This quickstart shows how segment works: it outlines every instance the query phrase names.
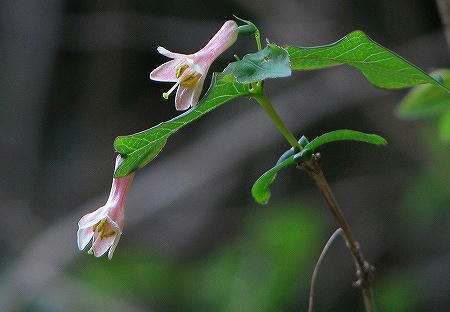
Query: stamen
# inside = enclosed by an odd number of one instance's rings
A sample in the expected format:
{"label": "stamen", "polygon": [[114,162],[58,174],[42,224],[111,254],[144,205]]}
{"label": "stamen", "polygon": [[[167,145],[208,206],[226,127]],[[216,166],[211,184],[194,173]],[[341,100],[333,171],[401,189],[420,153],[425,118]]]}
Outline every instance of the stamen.
{"label": "stamen", "polygon": [[102,232],[105,228],[107,226],[107,222],[108,223],[106,219],[103,219],[97,227],[97,232]]}
{"label": "stamen", "polygon": [[180,83],[180,81],[179,81],[168,91],[163,93],[163,98],[167,100],[172,92],[175,90]]}
{"label": "stamen", "polygon": [[115,235],[116,232],[113,230],[111,230],[107,233],[102,233],[101,238],[104,239],[102,238],[107,238],[112,236]]}
{"label": "stamen", "polygon": [[99,239],[101,239],[100,235],[99,235],[95,238],[93,238],[93,242],[91,247],[88,252],[88,254],[92,255],[93,253],[94,246],[95,246]]}
{"label": "stamen", "polygon": [[182,87],[189,88],[195,85],[199,79],[200,77],[201,76],[197,73],[191,73],[193,74],[186,75],[180,82],[180,84]]}
{"label": "stamen", "polygon": [[180,78],[181,76],[184,72],[189,66],[186,64],[184,64],[184,65],[177,68],[176,69],[176,78]]}
{"label": "stamen", "polygon": [[95,224],[92,228],[93,232],[95,232],[98,228],[99,230],[99,228],[105,221],[105,219],[103,219],[101,220]]}

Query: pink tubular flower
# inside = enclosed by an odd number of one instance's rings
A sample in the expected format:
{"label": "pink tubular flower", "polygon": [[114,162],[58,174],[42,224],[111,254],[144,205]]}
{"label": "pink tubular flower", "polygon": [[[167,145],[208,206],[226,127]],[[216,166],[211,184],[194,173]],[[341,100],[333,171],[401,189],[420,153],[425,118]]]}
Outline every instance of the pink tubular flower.
{"label": "pink tubular flower", "polygon": [[167,57],[172,58],[172,60],[165,63],[153,70],[150,74],[150,79],[157,81],[175,82],[175,85],[167,92],[163,93],[163,97],[167,99],[172,92],[178,87],[175,99],[175,106],[177,110],[185,110],[194,105],[198,102],[206,75],[210,66],[217,57],[227,49],[236,41],[238,34],[238,27],[236,22],[230,20],[225,23],[204,48],[193,54],[188,55],[171,52],[162,47],[158,47],[158,52]]}
{"label": "pink tubular flower", "polygon": [[[134,172],[129,175],[121,178],[113,178],[112,186],[109,197],[105,205],[92,212],[85,215],[79,220],[78,224],[79,228],[77,234],[78,246],[80,250],[83,250],[92,238],[92,246],[88,253],[93,254],[97,257],[102,256],[109,248],[108,258],[111,259],[121,236],[124,223],[124,210],[127,194],[135,173]],[[115,168],[117,168],[123,160],[119,154],[116,159]]]}

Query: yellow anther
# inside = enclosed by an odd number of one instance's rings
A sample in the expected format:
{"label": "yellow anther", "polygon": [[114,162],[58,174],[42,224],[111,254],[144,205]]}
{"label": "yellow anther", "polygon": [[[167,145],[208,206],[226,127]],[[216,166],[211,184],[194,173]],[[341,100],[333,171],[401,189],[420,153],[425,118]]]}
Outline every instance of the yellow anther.
{"label": "yellow anther", "polygon": [[93,226],[93,228],[92,228],[94,232],[102,232],[104,230],[108,223],[106,219],[103,219]]}
{"label": "yellow anther", "polygon": [[181,76],[184,72],[189,66],[187,64],[183,64],[185,65],[176,68],[176,78],[180,78]]}
{"label": "yellow anther", "polygon": [[187,88],[189,88],[195,85],[199,79],[200,78],[200,74],[196,73],[191,73],[193,74],[186,75],[180,82],[180,86]]}
{"label": "yellow anther", "polygon": [[101,235],[101,239],[113,236],[113,234],[114,236],[116,232],[114,230],[110,230],[108,233],[104,233],[104,231]]}
{"label": "yellow anther", "polygon": [[100,221],[95,224],[92,228],[92,229],[94,232],[98,229],[100,225],[104,223],[105,219],[104,219]]}

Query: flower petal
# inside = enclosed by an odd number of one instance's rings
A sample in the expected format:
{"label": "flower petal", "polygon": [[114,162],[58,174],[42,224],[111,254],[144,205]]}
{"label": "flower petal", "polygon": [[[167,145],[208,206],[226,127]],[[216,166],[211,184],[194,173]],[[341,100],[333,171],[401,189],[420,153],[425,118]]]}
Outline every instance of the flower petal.
{"label": "flower petal", "polygon": [[93,247],[93,252],[96,257],[100,257],[101,256],[113,245],[116,235],[108,236],[110,237],[99,238],[97,233],[96,235]]}
{"label": "flower petal", "polygon": [[78,246],[79,250],[83,250],[92,238],[94,233],[91,227],[88,228],[80,229],[77,232],[77,238]]}
{"label": "flower petal", "polygon": [[106,212],[107,208],[106,206],[103,206],[92,212],[85,215],[79,220],[78,225],[80,229],[84,229],[90,227],[94,225],[106,216]]}
{"label": "flower petal", "polygon": [[115,252],[116,246],[117,246],[121,236],[121,234],[117,234],[115,238],[113,243],[109,250],[108,255],[109,260],[111,260],[113,256],[114,250]]}
{"label": "flower petal", "polygon": [[190,67],[195,71],[200,74],[202,75],[206,74],[206,73],[202,67],[197,64],[196,64],[194,60],[190,58],[186,58],[186,62],[188,65]]}
{"label": "flower petal", "polygon": [[211,39],[206,45],[206,46],[196,53],[194,54],[196,55],[198,54],[211,59],[210,63],[215,59],[232,45],[237,40],[238,34],[238,27],[235,21],[230,20],[225,22],[218,32]]}
{"label": "flower petal", "polygon": [[173,59],[180,58],[184,58],[188,55],[177,53],[175,53],[168,50],[163,47],[159,46],[157,49],[157,51],[161,54],[165,56]]}
{"label": "flower petal", "polygon": [[201,93],[206,76],[202,76],[197,83],[194,89],[195,89],[194,92],[192,99],[191,106],[195,106],[198,103]]}
{"label": "flower petal", "polygon": [[181,59],[175,59],[170,61],[169,61],[161,65],[155,69],[150,73],[150,79],[156,81],[170,82],[174,82],[178,81],[178,80],[176,76],[176,68],[181,65],[181,63],[185,60]]}
{"label": "flower petal", "polygon": [[[124,218],[123,214],[120,218],[120,220],[114,221],[109,215],[106,219],[108,223],[108,232],[109,230],[113,230],[117,233],[122,233],[123,224]],[[118,223],[119,221],[121,224],[121,225]]]}
{"label": "flower petal", "polygon": [[192,104],[194,92],[196,88],[197,84],[195,87],[191,87],[187,88],[179,86],[176,93],[175,101],[175,105],[176,109],[180,111],[183,110],[187,110]]}

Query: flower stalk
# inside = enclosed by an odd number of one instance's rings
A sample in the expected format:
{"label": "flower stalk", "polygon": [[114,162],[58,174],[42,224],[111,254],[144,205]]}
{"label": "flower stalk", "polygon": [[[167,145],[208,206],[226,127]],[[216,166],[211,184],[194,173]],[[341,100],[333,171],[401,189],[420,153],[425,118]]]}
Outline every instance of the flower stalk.
{"label": "flower stalk", "polygon": [[291,132],[285,125],[278,114],[274,109],[272,105],[265,94],[264,90],[262,86],[259,81],[253,88],[254,95],[252,97],[258,102],[268,115],[271,119],[280,132],[286,139],[292,147],[296,150],[301,151],[302,149],[301,145],[299,144],[297,140]]}

